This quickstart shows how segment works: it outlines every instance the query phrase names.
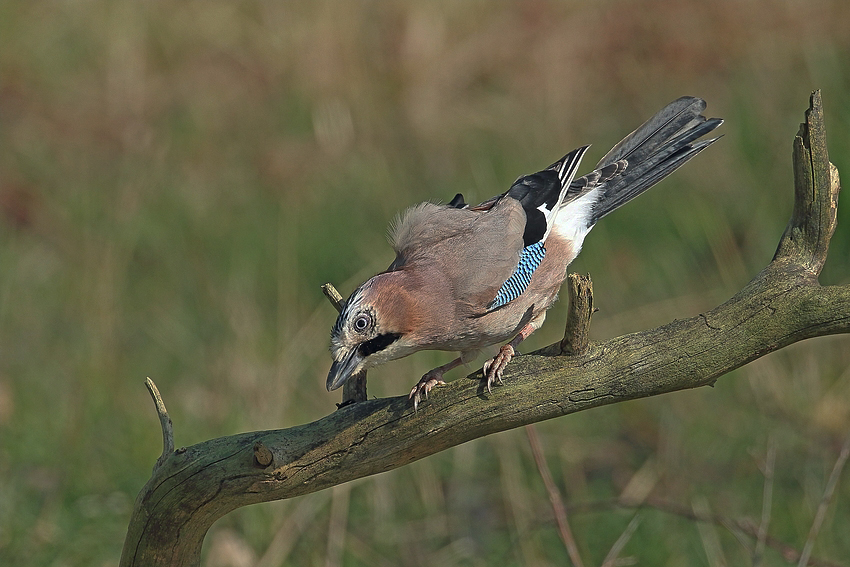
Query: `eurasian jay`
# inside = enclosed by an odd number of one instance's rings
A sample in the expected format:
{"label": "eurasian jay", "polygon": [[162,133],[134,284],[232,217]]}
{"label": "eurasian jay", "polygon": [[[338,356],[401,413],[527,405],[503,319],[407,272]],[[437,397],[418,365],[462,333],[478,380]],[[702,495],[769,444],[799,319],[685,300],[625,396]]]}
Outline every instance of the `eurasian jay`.
{"label": "eurasian jay", "polygon": [[328,391],[334,390],[359,371],[424,350],[460,351],[459,357],[426,373],[409,393],[415,408],[435,385],[442,385],[444,373],[475,358],[483,347],[504,343],[497,355],[484,364],[483,372],[488,392],[500,379],[518,344],[542,325],[547,311],[555,301],[570,263],[579,254],[584,238],[598,220],[651,187],[718,139],[697,140],[723,123],[721,119],[706,119],[702,114],[706,105],[701,98],[683,97],[671,103],[612,148],[587,175],[575,178],[578,166],[589,146],[577,148],[541,172],[521,177],[506,192],[474,206],[467,205],[460,193],[445,206],[426,202],[409,208],[390,228],[390,242],[397,256],[388,269],[357,287],[344,304],[331,333],[332,364],[327,381]]}

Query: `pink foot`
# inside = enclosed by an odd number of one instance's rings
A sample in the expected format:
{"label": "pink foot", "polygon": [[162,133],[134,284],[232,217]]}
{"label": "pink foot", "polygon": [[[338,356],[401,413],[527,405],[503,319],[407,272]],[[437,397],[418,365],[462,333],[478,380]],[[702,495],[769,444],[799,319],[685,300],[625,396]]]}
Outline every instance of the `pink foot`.
{"label": "pink foot", "polygon": [[429,391],[435,386],[446,384],[442,379],[443,373],[439,367],[426,373],[412,389],[409,395],[409,399],[413,400],[414,410],[418,411],[418,405],[423,399],[427,399]]}
{"label": "pink foot", "polygon": [[500,352],[492,359],[486,362],[483,366],[483,370],[486,380],[487,390],[489,394],[494,384],[502,385],[502,375],[507,365],[513,357],[515,353],[514,347],[510,344],[506,344],[500,348]]}

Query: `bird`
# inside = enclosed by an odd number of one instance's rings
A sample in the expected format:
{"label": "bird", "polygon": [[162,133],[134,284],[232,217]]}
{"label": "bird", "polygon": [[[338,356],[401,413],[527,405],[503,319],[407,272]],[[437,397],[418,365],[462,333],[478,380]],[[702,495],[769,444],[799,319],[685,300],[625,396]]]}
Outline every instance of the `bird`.
{"label": "bird", "polygon": [[435,386],[444,385],[443,374],[476,358],[482,349],[501,344],[498,354],[483,364],[483,380],[489,393],[498,384],[518,345],[542,325],[548,309],[554,304],[570,263],[576,258],[589,231],[603,217],[644,192],[720,138],[702,138],[723,123],[723,119],[703,117],[706,101],[686,95],[670,103],[612,148],[587,175],[575,176],[589,145],[578,147],[542,171],[519,177],[508,190],[477,205],[467,204],[460,192],[447,204],[427,202],[410,207],[390,226],[389,239],[396,256],[388,268],[357,287],[345,301],[332,328],[330,348],[333,360],[327,379],[328,392],[338,388],[357,372],[424,350],[457,351],[457,358],[424,374],[408,395],[415,411]]}

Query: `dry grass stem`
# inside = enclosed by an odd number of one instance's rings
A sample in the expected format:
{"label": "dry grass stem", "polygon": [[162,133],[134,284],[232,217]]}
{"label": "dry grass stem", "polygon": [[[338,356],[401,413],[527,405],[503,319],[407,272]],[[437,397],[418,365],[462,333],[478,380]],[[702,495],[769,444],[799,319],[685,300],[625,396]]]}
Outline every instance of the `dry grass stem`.
{"label": "dry grass stem", "polygon": [[546,462],[535,426],[532,424],[525,427],[536,466],[546,488],[556,521],[558,526],[559,534],[575,567],[583,567],[583,563],[568,521],[566,509],[558,489],[553,480],[548,466]]}
{"label": "dry grass stem", "polygon": [[294,510],[287,508],[287,513],[282,525],[276,532],[265,551],[254,567],[275,567],[286,564],[289,555],[300,537],[326,503],[330,496],[330,492],[323,492],[303,497]]}
{"label": "dry grass stem", "polygon": [[838,458],[835,463],[825,489],[804,547],[798,562],[798,567],[804,567],[807,565],[812,553],[815,541],[819,532],[826,514],[827,509],[831,501],[843,469],[850,454],[850,435],[848,435],[842,447]]}
{"label": "dry grass stem", "polygon": [[[737,519],[717,514],[704,510],[696,511],[692,508],[673,502],[652,498],[640,504],[635,504],[617,499],[580,503],[569,506],[568,509],[572,514],[619,508],[631,510],[640,509],[650,509],[680,517],[694,522],[711,523],[717,526],[724,527],[738,534],[744,534],[753,539],[758,539],[758,526],[748,519]],[[802,554],[800,550],[768,534],[765,538],[765,545],[779,552],[789,562],[798,561]],[[812,556],[808,560],[807,565],[815,567],[846,567],[850,564],[840,563]]]}
{"label": "dry grass stem", "polygon": [[771,517],[773,490],[776,449],[775,437],[771,435],[768,442],[768,446],[763,473],[764,477],[763,499],[761,519],[759,526],[756,545],[752,555],[753,567],[759,567],[763,557],[769,525]]}
{"label": "dry grass stem", "polygon": [[328,537],[325,567],[337,567],[341,566],[345,543],[347,528],[351,483],[346,483],[332,487],[331,507],[328,531]]}
{"label": "dry grass stem", "polygon": [[636,513],[631,520],[623,532],[615,542],[604,559],[601,567],[614,567],[622,564],[619,555],[636,530],[640,523],[640,516]]}
{"label": "dry grass stem", "polygon": [[[718,534],[714,522],[697,520],[697,526],[710,567],[726,567],[728,563],[725,558]],[[694,515],[698,518],[708,518],[712,516],[707,500],[704,497],[694,498],[693,505]]]}

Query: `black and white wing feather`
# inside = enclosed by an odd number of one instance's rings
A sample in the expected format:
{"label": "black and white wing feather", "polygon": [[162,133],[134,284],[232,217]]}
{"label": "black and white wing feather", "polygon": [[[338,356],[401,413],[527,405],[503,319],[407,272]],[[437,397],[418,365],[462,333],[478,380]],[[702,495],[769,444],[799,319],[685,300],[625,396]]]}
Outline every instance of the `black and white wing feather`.
{"label": "black and white wing feather", "polygon": [[492,301],[488,306],[488,310],[494,310],[507,304],[521,295],[530,284],[532,276],[546,255],[545,242],[555,224],[557,215],[569,190],[581,161],[589,146],[584,146],[571,152],[545,170],[519,179],[505,195],[517,200],[521,203],[526,214],[526,223],[523,236],[524,245],[517,266],[512,274],[503,284]]}

